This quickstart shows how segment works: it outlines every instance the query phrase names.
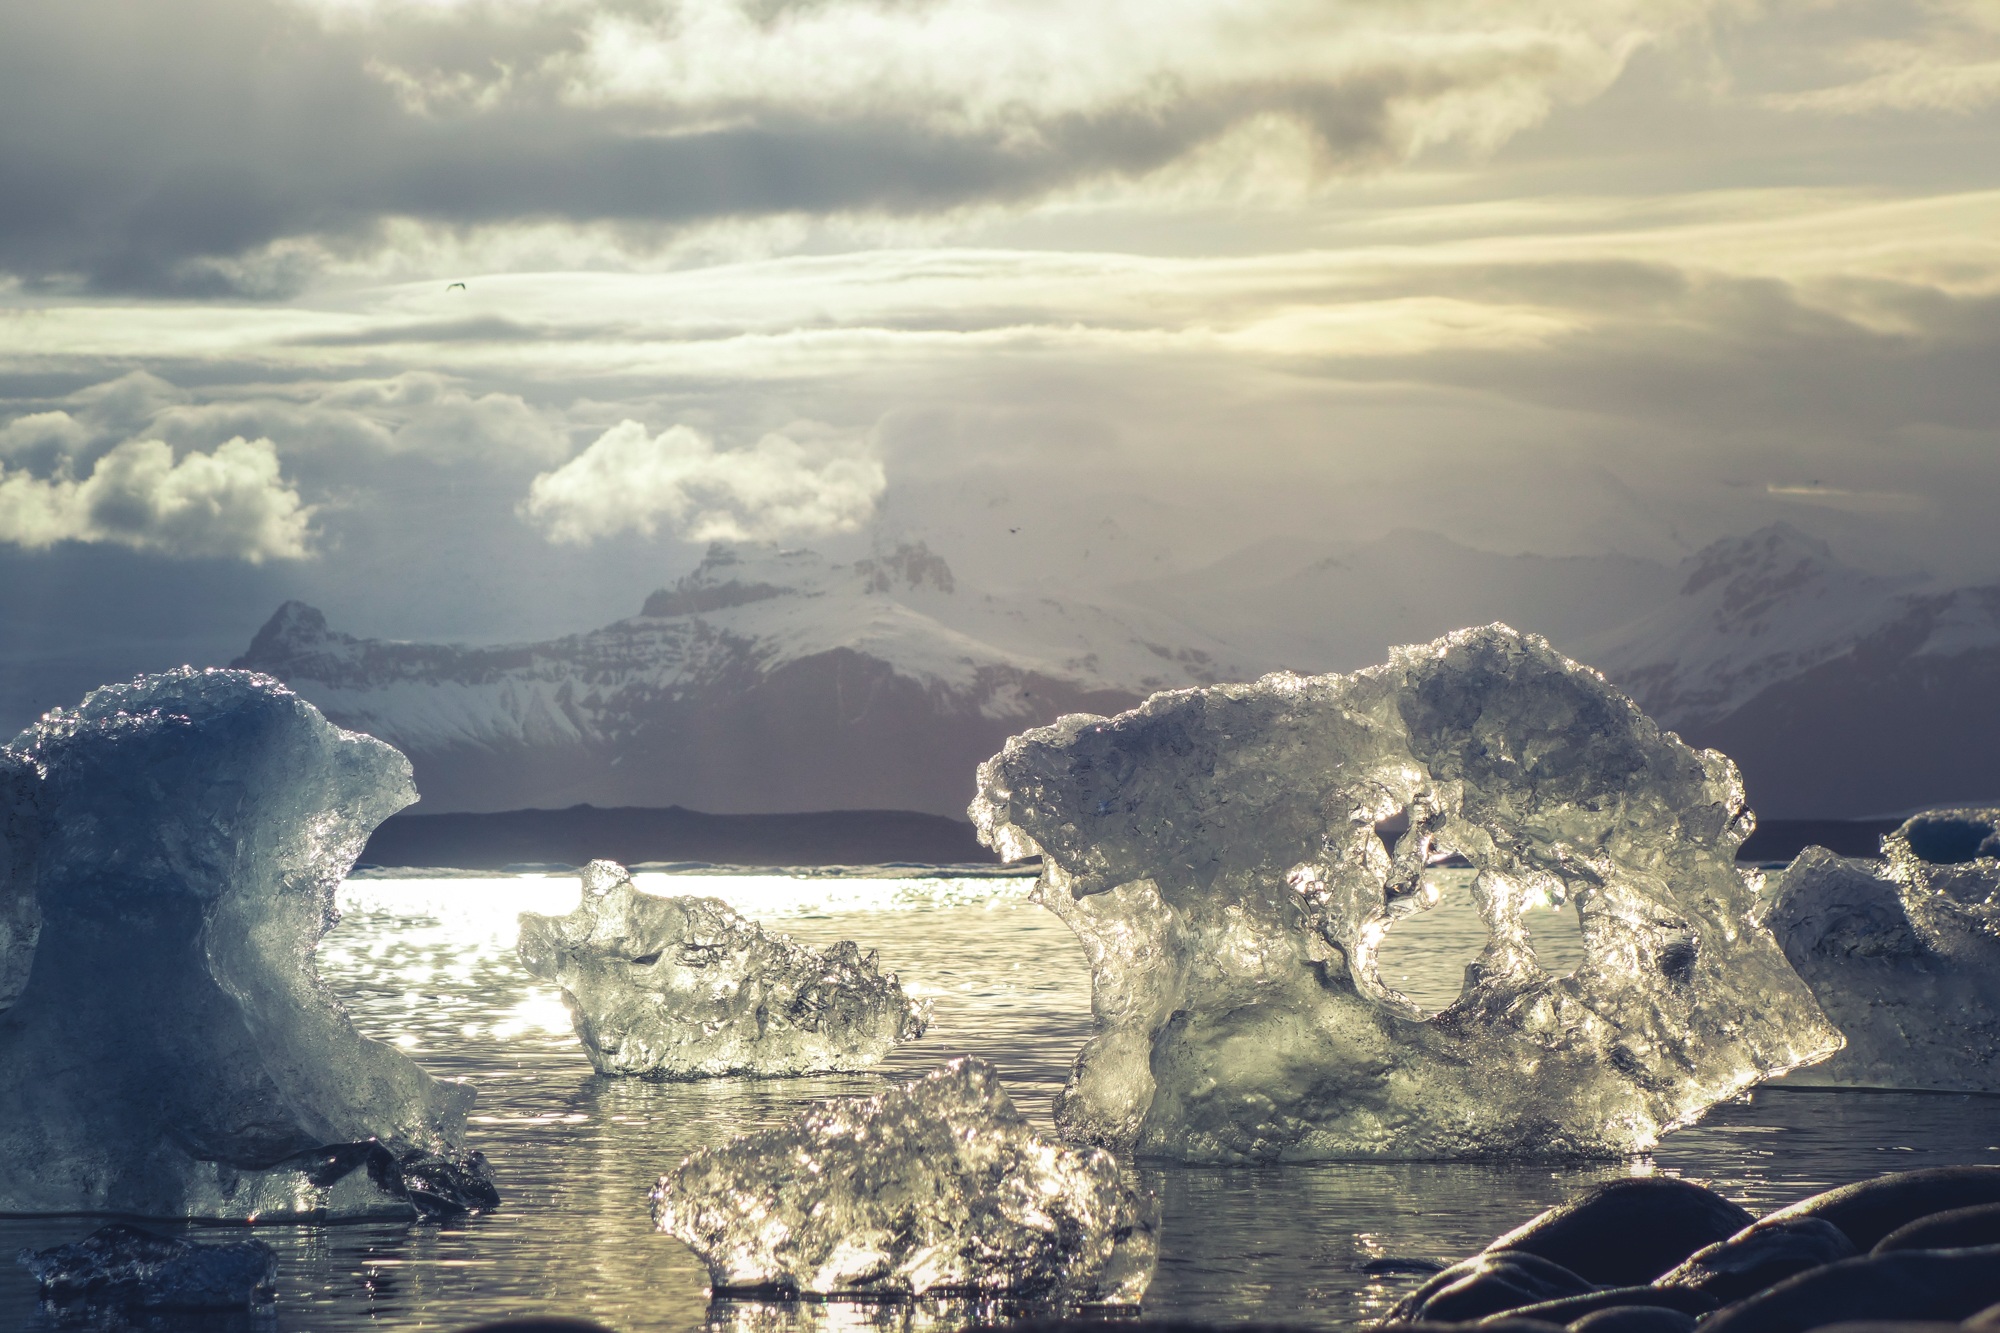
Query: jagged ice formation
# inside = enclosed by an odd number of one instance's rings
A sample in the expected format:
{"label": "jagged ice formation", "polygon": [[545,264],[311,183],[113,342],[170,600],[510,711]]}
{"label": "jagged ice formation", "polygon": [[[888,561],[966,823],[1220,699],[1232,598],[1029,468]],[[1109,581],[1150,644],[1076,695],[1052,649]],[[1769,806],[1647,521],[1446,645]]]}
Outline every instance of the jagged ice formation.
{"label": "jagged ice formation", "polygon": [[492,1201],[477,1156],[445,1157],[474,1097],[470,1087],[439,1082],[392,1048],[359,1035],[314,970],[316,943],[334,921],[333,893],[375,824],[414,799],[407,762],[385,743],[337,729],[279,682],[247,672],[182,670],[93,691],[75,711],[54,711],[0,751],[0,903],[9,926],[0,946],[0,1040],[0,1211],[272,1220],[333,1216],[401,1216]]}
{"label": "jagged ice formation", "polygon": [[658,1182],[652,1194],[655,1224],[685,1243],[706,1263],[716,1292],[863,1298],[999,1297],[1057,1306],[1076,1303],[1139,1304],[1158,1257],[1154,1204],[1127,1183],[1109,1152],[1053,1146],[1036,1135],[1007,1097],[990,1065],[962,1057],[921,1078],[872,1097],[822,1101],[789,1124],[692,1155]]}
{"label": "jagged ice formation", "polygon": [[[1753,823],[1733,764],[1663,732],[1595,672],[1560,656],[1542,639],[1493,624],[1396,651],[1388,664],[1350,675],[1270,675],[1258,682],[1163,693],[1115,719],[1077,715],[1017,737],[981,768],[972,816],[986,842],[1007,857],[1044,856],[1040,898],[1077,932],[1093,970],[1096,1031],[1080,1053],[1056,1115],[1068,1136],[1189,1161],[1628,1155],[1762,1078],[1826,1056],[1841,1042],[1768,934],[1750,920],[1751,898],[1732,861]],[[1375,960],[1385,934],[1435,900],[1424,867],[1452,853],[1469,860],[1490,939],[1455,1003],[1431,1016],[1381,982]],[[1588,959],[1567,977],[1539,966],[1521,909],[1540,900],[1576,905]],[[1400,815],[1408,830],[1386,844],[1376,826]]]}
{"label": "jagged ice formation", "polygon": [[560,986],[578,1036],[597,1072],[677,1080],[732,1075],[782,1076],[870,1067],[898,1043],[922,1036],[929,1015],[850,940],[819,950],[766,931],[714,898],[652,896],[637,891],[623,867],[600,859],[584,867],[580,906],[565,917],[522,913],[519,954],[527,970]]}
{"label": "jagged ice formation", "polygon": [[1789,1082],[1813,1085],[2000,1093],[2000,809],[1935,810],[1912,818],[1885,838],[1883,861],[1845,859],[1819,847],[1808,848],[1769,885],[1761,915],[1847,1041],[1846,1048],[1824,1064],[1795,1074]]}

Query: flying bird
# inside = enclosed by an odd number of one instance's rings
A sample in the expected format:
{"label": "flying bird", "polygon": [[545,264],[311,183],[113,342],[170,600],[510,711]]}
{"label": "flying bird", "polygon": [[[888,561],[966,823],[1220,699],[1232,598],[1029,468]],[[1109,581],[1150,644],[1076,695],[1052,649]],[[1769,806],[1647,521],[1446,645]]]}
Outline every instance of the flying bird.
{"label": "flying bird", "polygon": [[463,290],[467,289],[465,282],[455,282],[447,285],[447,292],[454,289]]}

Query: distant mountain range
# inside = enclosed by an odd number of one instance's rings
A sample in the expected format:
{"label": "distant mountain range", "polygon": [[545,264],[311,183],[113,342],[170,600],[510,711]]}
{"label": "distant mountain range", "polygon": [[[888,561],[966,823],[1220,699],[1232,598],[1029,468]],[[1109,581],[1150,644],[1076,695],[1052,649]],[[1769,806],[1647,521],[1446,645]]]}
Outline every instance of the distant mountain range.
{"label": "distant mountain range", "polygon": [[1738,759],[1755,806],[1769,817],[1857,817],[1945,801],[2000,797],[2000,587],[1944,589],[1917,579],[1881,578],[1841,565],[1824,545],[1782,524],[1709,546],[1675,566],[1625,557],[1495,556],[1419,531],[1346,546],[1272,542],[1187,576],[1125,586],[1109,598],[973,590],[921,543],[841,566],[807,551],[717,545],[694,573],[648,599],[639,615],[582,635],[527,645],[472,647],[363,640],[332,630],[318,611],[295,601],[281,606],[237,663],[282,677],[343,725],[377,734],[411,754],[426,811],[669,805],[732,813],[874,808],[962,816],[975,765],[1017,731],[1071,711],[1116,712],[1155,690],[1250,677],[1269,669],[1346,670],[1382,660],[1389,646],[1496,619],[1547,635],[1564,651],[1603,670],[1665,724]]}

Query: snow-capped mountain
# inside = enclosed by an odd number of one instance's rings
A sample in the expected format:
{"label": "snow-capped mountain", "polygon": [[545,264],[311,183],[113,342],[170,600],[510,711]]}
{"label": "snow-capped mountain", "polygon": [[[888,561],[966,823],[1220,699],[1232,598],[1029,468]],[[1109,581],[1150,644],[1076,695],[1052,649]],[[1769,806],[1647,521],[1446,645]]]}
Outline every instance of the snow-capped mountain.
{"label": "snow-capped mountain", "polygon": [[2000,797],[2000,586],[1947,589],[1921,577],[1884,578],[1841,564],[1825,545],[1781,523],[1742,538],[1716,542],[1680,564],[1676,594],[1629,622],[1561,645],[1572,655],[1596,665],[1659,719],[1692,742],[1721,749],[1740,764],[1753,804],[1768,817],[1862,817],[1948,802],[1981,802]]}
{"label": "snow-capped mountain", "polygon": [[1115,600],[1089,602],[1036,592],[1004,596],[968,587],[934,551],[912,544],[848,564],[763,546],[716,546],[694,573],[649,598],[639,615],[568,639],[491,648],[370,641],[334,632],[319,612],[296,602],[281,607],[238,663],[282,676],[342,724],[380,735],[412,755],[426,811],[598,805],[683,805],[716,813],[898,808],[961,816],[975,766],[1015,732],[1071,711],[1114,712],[1158,689],[1253,677],[1268,669],[1346,670],[1383,660],[1389,646],[1496,619],[1549,636],[1567,654],[1597,666],[1665,724],[1738,760],[1755,806],[1768,817],[1849,817],[2000,795],[2000,586],[1950,589],[1916,577],[1882,578],[1842,564],[1823,543],[1781,524],[1713,544],[1673,566],[1629,557],[1499,556],[1416,531],[1343,547],[1270,542],[1188,576],[1122,587]]}
{"label": "snow-capped mountain", "polygon": [[316,609],[293,601],[280,608],[236,663],[284,678],[340,724],[385,738],[411,755],[426,812],[572,804],[681,805],[714,812],[900,808],[962,816],[976,766],[1015,732],[1071,711],[1117,711],[1153,691],[1242,673],[1217,644],[1151,611],[990,596],[960,586],[945,561],[918,543],[874,557],[837,566],[811,552],[717,545],[694,573],[648,599],[639,615],[587,633],[543,643],[482,647],[384,642],[336,633]]}
{"label": "snow-capped mountain", "polygon": [[1684,560],[1674,572],[1674,591],[1631,621],[1576,636],[1564,649],[1605,671],[1662,722],[1675,727],[1702,727],[1745,707],[1767,688],[1851,653],[1855,645],[1901,615],[1927,582],[1922,576],[1882,577],[1840,563],[1827,545],[1779,522],[1744,537],[1720,540]]}

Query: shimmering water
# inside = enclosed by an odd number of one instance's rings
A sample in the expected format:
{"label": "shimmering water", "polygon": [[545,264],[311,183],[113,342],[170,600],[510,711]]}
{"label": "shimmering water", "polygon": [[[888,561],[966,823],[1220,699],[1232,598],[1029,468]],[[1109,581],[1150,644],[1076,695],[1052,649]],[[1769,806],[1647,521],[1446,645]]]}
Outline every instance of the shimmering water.
{"label": "shimmering water", "polygon": [[[344,921],[323,945],[321,968],[365,1032],[396,1043],[438,1074],[475,1081],[482,1095],[468,1139],[492,1159],[506,1203],[501,1213],[460,1224],[263,1228],[282,1259],[273,1330],[448,1329],[503,1315],[556,1312],[590,1316],[616,1328],[760,1333],[926,1324],[923,1314],[856,1306],[710,1306],[703,1270],[681,1245],[650,1230],[645,1194],[655,1176],[693,1149],[787,1117],[813,1098],[875,1090],[878,1075],[667,1085],[597,1078],[573,1041],[558,994],[525,975],[511,954],[518,911],[568,911],[578,894],[576,879],[355,880],[343,890]],[[1221,1169],[1139,1165],[1166,1216],[1162,1263],[1145,1308],[1146,1317],[1263,1318],[1338,1329],[1383,1312],[1416,1279],[1363,1275],[1361,1265],[1387,1255],[1456,1258],[1592,1180],[1653,1170],[1709,1181],[1755,1210],[1882,1171],[1961,1162],[2000,1162],[2000,1098],[1767,1090],[1716,1111],[1704,1124],[1671,1137],[1652,1160],[1598,1166],[1366,1164]],[[713,894],[810,942],[855,937],[936,1005],[931,1034],[896,1054],[882,1072],[908,1077],[953,1054],[975,1052],[998,1065],[1022,1109],[1043,1123],[1089,1022],[1088,972],[1066,928],[1026,900],[1027,881],[641,877],[647,889]],[[1392,935],[1381,962],[1385,978],[1429,1008],[1447,1003],[1485,936],[1463,893]],[[75,1239],[96,1224],[79,1219],[0,1220],[0,1253]],[[0,1327],[45,1328],[24,1272],[0,1268]],[[1557,971],[1576,961],[1574,928],[1552,911],[1533,934],[1545,965]]]}

